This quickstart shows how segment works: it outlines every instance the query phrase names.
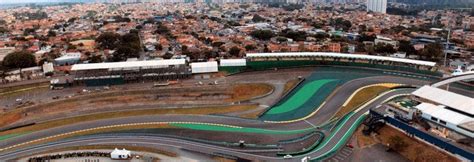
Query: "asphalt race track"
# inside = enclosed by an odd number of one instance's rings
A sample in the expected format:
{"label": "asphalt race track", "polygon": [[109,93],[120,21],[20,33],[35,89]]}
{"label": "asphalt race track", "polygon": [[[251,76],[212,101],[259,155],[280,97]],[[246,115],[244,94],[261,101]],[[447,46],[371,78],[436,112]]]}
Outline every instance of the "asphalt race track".
{"label": "asphalt race track", "polygon": [[30,145],[31,141],[46,139],[51,137],[94,128],[128,124],[172,124],[183,127],[196,125],[196,129],[190,132],[207,134],[214,129],[225,130],[224,133],[248,133],[252,135],[245,136],[240,140],[250,141],[270,135],[283,138],[297,137],[303,134],[320,129],[312,127],[309,123],[313,125],[320,126],[328,122],[343,104],[359,88],[370,85],[381,83],[396,83],[417,86],[426,85],[427,81],[410,78],[391,76],[373,76],[350,80],[339,87],[321,106],[314,110],[313,114],[304,118],[290,121],[277,121],[255,120],[232,117],[209,115],[159,115],[118,118],[85,122],[38,131],[0,141],[0,160],[5,161],[36,154],[48,150],[73,146],[101,144],[119,144],[160,148],[165,146],[192,150],[209,154],[222,154],[252,160],[260,160],[277,161],[282,160],[299,161],[306,156],[310,156],[312,160],[321,160],[330,156],[341,148],[366,116],[369,109],[381,104],[392,97],[411,93],[415,89],[411,88],[395,89],[382,94],[362,106],[342,119],[332,132],[326,132],[326,136],[318,146],[304,154],[294,156],[289,160],[275,154],[281,150],[273,148],[264,149],[250,148],[244,149],[227,147],[163,136],[132,136],[128,134],[104,135],[98,134],[64,139],[53,142]]}

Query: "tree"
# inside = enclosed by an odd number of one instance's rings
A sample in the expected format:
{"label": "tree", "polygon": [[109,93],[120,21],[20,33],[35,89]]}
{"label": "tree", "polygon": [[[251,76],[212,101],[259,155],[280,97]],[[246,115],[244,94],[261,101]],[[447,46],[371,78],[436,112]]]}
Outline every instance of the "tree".
{"label": "tree", "polygon": [[98,37],[97,37],[95,41],[97,42],[100,48],[105,49],[113,49],[117,48],[118,44],[120,43],[120,39],[121,37],[119,34],[110,32],[107,32],[102,34]]}
{"label": "tree", "polygon": [[372,42],[377,38],[373,35],[369,35],[371,36],[364,34],[366,33],[362,34],[361,34],[358,39],[359,42],[370,41]]}
{"label": "tree", "polygon": [[25,68],[29,67],[36,66],[36,63],[35,56],[30,53],[26,51],[17,51],[19,52],[14,52],[9,54],[5,57],[3,61],[3,65],[9,68]]}
{"label": "tree", "polygon": [[103,62],[102,57],[99,55],[94,55],[90,57],[90,63],[98,63]]}
{"label": "tree", "polygon": [[36,29],[32,28],[26,28],[25,30],[24,28],[23,35],[25,36],[29,35],[33,35],[36,34]]}
{"label": "tree", "polygon": [[10,31],[4,27],[0,27],[0,34],[8,33]]}
{"label": "tree", "polygon": [[263,22],[267,20],[261,16],[257,14],[254,14],[253,18],[252,19],[253,22]]}
{"label": "tree", "polygon": [[170,33],[170,31],[165,25],[164,26],[161,22],[157,24],[157,30],[156,28],[155,33],[162,34],[166,34]]}
{"label": "tree", "polygon": [[330,25],[334,26],[337,29],[343,29],[341,30],[346,31],[351,28],[352,25],[351,22],[342,18],[336,18],[338,19],[333,19],[330,21]]}
{"label": "tree", "polygon": [[224,44],[226,44],[224,42],[216,41],[217,42],[213,42],[211,45],[214,47],[219,47],[223,45]]}
{"label": "tree", "polygon": [[47,34],[48,37],[56,37],[56,35],[57,35],[55,31],[51,30],[49,30]]}
{"label": "tree", "polygon": [[249,51],[257,49],[256,48],[256,46],[251,44],[249,44],[245,46],[246,51]]}
{"label": "tree", "polygon": [[285,37],[290,38],[296,41],[305,41],[307,36],[307,33],[303,31],[298,31],[287,30],[283,31],[280,35],[281,35]]}
{"label": "tree", "polygon": [[359,25],[359,27],[358,28],[360,33],[368,31],[367,30],[367,26],[365,25]]}
{"label": "tree", "polygon": [[288,39],[285,37],[277,37],[276,40],[281,43],[284,42],[286,42]]}
{"label": "tree", "polygon": [[254,31],[253,31],[249,34],[253,37],[261,40],[268,40],[274,36],[274,35],[273,31],[269,30],[256,30]]}
{"label": "tree", "polygon": [[362,43],[358,43],[355,50],[357,52],[366,52],[365,45]]}
{"label": "tree", "polygon": [[404,140],[402,137],[395,135],[394,136],[390,136],[388,140],[389,140],[388,142],[391,148],[395,150],[396,151],[401,151],[407,147],[408,145]]}
{"label": "tree", "polygon": [[264,50],[262,51],[267,52],[271,52],[266,44],[265,46],[264,44]]}
{"label": "tree", "polygon": [[387,44],[379,43],[377,44],[376,44],[374,48],[375,52],[380,53],[388,54],[395,53],[396,51],[392,45],[391,44]]}
{"label": "tree", "polygon": [[2,80],[3,82],[3,80],[7,75],[8,67],[4,66],[2,61],[1,63],[0,61],[0,80]]}
{"label": "tree", "polygon": [[125,61],[129,58],[138,58],[139,56],[139,51],[136,49],[132,48],[128,46],[121,46],[117,48],[117,49],[113,54],[112,61],[116,62],[121,61]]}
{"label": "tree", "polygon": [[187,52],[188,50],[188,46],[186,45],[182,45],[181,48],[182,52]]}
{"label": "tree", "polygon": [[163,55],[163,59],[171,59],[173,55],[174,54],[172,54],[168,52],[167,52]]}
{"label": "tree", "polygon": [[398,51],[406,52],[407,55],[415,55],[416,53],[416,49],[412,46],[414,45],[411,45],[409,41],[400,41],[400,42],[399,46]]}
{"label": "tree", "polygon": [[421,55],[423,59],[438,62],[436,61],[440,61],[443,53],[443,47],[441,44],[437,43],[431,43],[426,45],[425,45],[424,49],[421,51]]}
{"label": "tree", "polygon": [[230,48],[229,53],[232,57],[233,56],[239,57],[239,56],[241,49],[236,46],[235,46],[231,48]]}

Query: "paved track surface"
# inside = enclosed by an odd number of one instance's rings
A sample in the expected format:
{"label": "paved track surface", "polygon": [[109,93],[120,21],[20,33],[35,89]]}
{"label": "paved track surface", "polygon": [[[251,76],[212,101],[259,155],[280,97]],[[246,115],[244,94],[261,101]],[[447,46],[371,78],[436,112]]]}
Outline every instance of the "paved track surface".
{"label": "paved track surface", "polygon": [[[321,125],[328,121],[337,111],[340,106],[349,98],[351,94],[361,87],[368,85],[380,83],[397,83],[413,85],[424,85],[428,82],[413,79],[391,76],[377,76],[357,79],[350,81],[341,86],[332,96],[327,99],[325,104],[317,109],[315,114],[304,121],[299,121],[288,123],[271,123],[259,120],[244,119],[232,117],[201,115],[159,115],[118,118],[85,122],[38,131],[6,140],[0,141],[0,149],[38,139],[48,137],[59,134],[105,126],[135,123],[154,122],[188,122],[211,123],[223,124],[241,127],[266,129],[277,130],[289,130],[306,129],[310,127],[308,122],[314,125]],[[263,155],[243,149],[235,149],[177,139],[160,137],[148,138],[132,137],[128,136],[108,137],[97,138],[93,136],[85,136],[77,139],[73,142],[66,140],[57,141],[53,143],[43,144],[5,150],[0,153],[0,160],[9,160],[17,157],[24,156],[51,149],[77,145],[108,144],[112,143],[117,144],[133,144],[146,146],[153,145],[160,146],[164,145],[195,150],[196,151],[211,154],[223,154],[235,156],[253,160],[266,160],[270,161],[285,160],[293,160],[298,161],[305,156],[310,156],[313,158],[317,158],[337,149],[336,146],[352,127],[357,127],[356,122],[362,116],[371,108],[376,106],[393,96],[400,94],[405,94],[410,93],[414,89],[401,89],[384,94],[363,107],[347,120],[340,129],[336,130],[333,137],[327,139],[327,144],[317,148],[308,154],[294,157],[291,159],[285,159],[271,155]],[[254,136],[246,136],[246,138],[260,138],[256,135]],[[203,131],[198,131],[196,133],[211,133]]]}

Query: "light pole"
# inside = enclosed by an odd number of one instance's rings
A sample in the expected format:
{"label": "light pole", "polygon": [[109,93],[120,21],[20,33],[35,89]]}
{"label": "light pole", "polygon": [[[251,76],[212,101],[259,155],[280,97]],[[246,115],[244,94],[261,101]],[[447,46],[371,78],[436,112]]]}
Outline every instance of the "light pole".
{"label": "light pole", "polygon": [[444,65],[446,68],[447,64],[447,55],[449,47],[450,32],[451,30],[448,26],[448,31],[447,40],[444,53],[445,54],[444,57]]}

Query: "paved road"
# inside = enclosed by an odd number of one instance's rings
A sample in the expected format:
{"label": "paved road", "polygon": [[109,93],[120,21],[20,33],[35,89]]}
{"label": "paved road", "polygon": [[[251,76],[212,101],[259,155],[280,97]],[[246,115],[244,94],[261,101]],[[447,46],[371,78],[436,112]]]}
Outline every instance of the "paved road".
{"label": "paved road", "polygon": [[[262,128],[283,130],[292,129],[301,129],[309,127],[308,123],[302,121],[286,124],[267,123],[263,121],[228,117],[200,115],[161,115],[157,116],[146,116],[121,118],[93,121],[58,127],[32,133],[19,137],[1,141],[0,148],[22,143],[49,136],[69,132],[97,127],[130,123],[153,122],[168,122],[172,121],[179,122],[192,122],[215,123],[241,126],[246,127]],[[425,84],[425,82],[412,79],[388,76],[383,76],[379,77],[372,77],[353,80],[343,85],[332,97],[327,99],[326,104],[313,116],[306,120],[316,125],[324,123],[330,118],[350,95],[357,89],[366,85],[388,82],[394,82],[406,84],[419,85]],[[347,121],[345,125],[331,138],[327,145],[309,154],[312,157],[318,157],[333,149],[334,147],[352,126],[353,123],[370,108],[379,104],[391,96],[398,94],[409,93],[411,90],[401,90],[388,93],[366,106],[363,110],[359,111]],[[247,155],[250,153],[243,153],[242,150],[230,150],[217,146],[209,146],[205,144],[191,146],[201,151],[211,153],[219,153],[228,154],[241,157],[253,157],[264,160],[272,160],[282,159],[277,157],[258,155]],[[8,159],[14,155],[18,155],[26,152],[30,153],[34,153],[35,151],[67,146],[72,144],[63,140],[55,145],[41,145],[23,148],[24,152],[9,152],[15,149],[0,153],[0,159]],[[147,139],[141,139],[145,143],[166,144],[178,147],[187,148],[190,142],[163,143],[163,141],[147,141]],[[88,141],[98,141],[85,138],[83,142],[75,142],[84,145],[93,143]],[[140,141],[135,141],[131,139],[125,140],[115,140],[115,143],[122,143],[118,141],[140,143]],[[258,139],[258,136],[253,137]],[[303,157],[301,156],[294,159]]]}

